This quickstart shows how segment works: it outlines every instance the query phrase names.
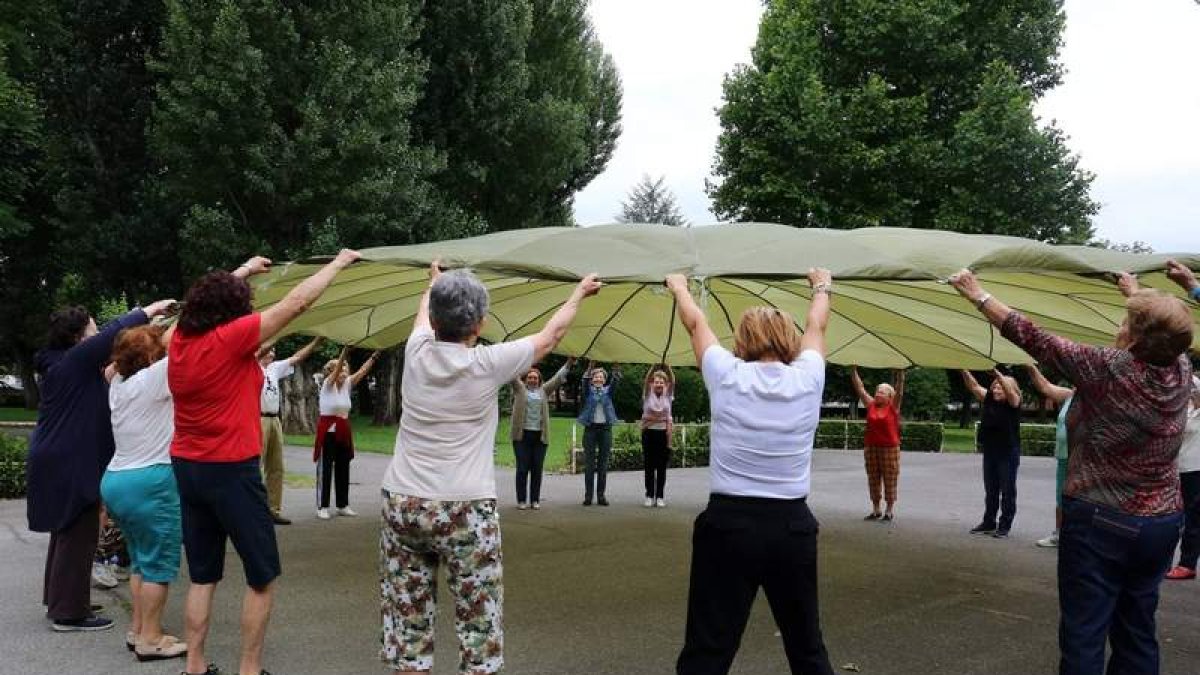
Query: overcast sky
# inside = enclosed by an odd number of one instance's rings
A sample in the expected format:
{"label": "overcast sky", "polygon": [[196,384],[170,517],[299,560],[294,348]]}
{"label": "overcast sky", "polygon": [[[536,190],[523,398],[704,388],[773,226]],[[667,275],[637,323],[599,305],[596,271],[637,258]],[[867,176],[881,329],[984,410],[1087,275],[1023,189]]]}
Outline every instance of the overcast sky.
{"label": "overcast sky", "polygon": [[[1200,251],[1200,39],[1200,5],[1193,0],[1068,0],[1065,45],[1060,58],[1067,71],[1062,85],[1045,96],[1036,109],[1045,122],[1053,119],[1069,136],[1069,146],[1082,157],[1083,166],[1096,174],[1092,195],[1103,205],[1096,221],[1099,236],[1118,241],[1145,240],[1158,251]],[[592,0],[591,12],[599,37],[616,60],[624,85],[623,133],[608,169],[576,198],[576,218],[582,225],[612,222],[627,191],[644,174],[665,175],[687,218],[694,223],[714,222],[703,183],[710,174],[719,127],[714,110],[721,104],[721,80],[736,64],[748,61],[762,9],[761,0]]]}

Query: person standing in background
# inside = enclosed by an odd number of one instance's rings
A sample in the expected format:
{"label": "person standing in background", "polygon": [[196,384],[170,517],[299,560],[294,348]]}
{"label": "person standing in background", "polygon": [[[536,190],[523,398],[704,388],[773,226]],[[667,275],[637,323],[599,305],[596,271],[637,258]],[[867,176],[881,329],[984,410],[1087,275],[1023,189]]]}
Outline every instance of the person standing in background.
{"label": "person standing in background", "polygon": [[[852,385],[860,401],[866,410],[864,441],[864,458],[872,510],[864,519],[868,521],[878,520],[890,523],[894,518],[894,506],[897,498],[900,457],[900,412],[903,398],[905,375],[903,370],[896,371],[895,384],[881,383],[877,386],[873,397],[868,395],[857,368],[852,366]],[[886,511],[880,512],[881,498],[886,501]]]}
{"label": "person standing in background", "polygon": [[1181,540],[1179,562],[1166,575],[1167,580],[1188,580],[1196,578],[1197,561],[1200,557],[1200,378],[1194,375],[1192,379],[1191,399],[1189,403],[1188,414],[1182,446],[1177,460],[1184,506],[1184,527]]}
{"label": "person standing in background", "polygon": [[674,423],[672,409],[675,387],[675,376],[669,365],[662,364],[649,368],[643,387],[643,412],[639,422],[644,464],[645,496],[644,507],[666,507],[664,494],[667,470],[669,466]]}
{"label": "person standing in background", "polygon": [[614,363],[611,380],[603,368],[598,367],[590,360],[581,385],[581,395],[583,402],[577,421],[584,429],[583,439],[585,466],[585,495],[582,506],[592,506],[594,495],[599,506],[609,506],[605,495],[607,469],[612,447],[612,427],[618,420],[613,401],[614,390],[621,378],[621,373]]}
{"label": "person standing in background", "polygon": [[263,371],[263,385],[260,400],[262,433],[263,441],[261,461],[273,522],[278,525],[288,525],[292,522],[281,514],[284,468],[283,454],[284,434],[280,419],[281,407],[281,396],[280,381],[291,376],[295,372],[295,367],[309,358],[322,342],[323,338],[317,337],[287,359],[277,360],[274,345],[265,345],[260,348],[258,355],[259,364]]}
{"label": "person standing in background", "polygon": [[329,360],[325,365],[319,391],[319,415],[313,457],[318,469],[317,484],[318,518],[324,520],[332,518],[329,510],[331,491],[331,484],[336,495],[335,502],[337,515],[351,517],[358,515],[349,505],[349,473],[350,463],[354,456],[353,435],[350,419],[352,405],[351,392],[372,369],[378,358],[379,352],[374,352],[357,371],[350,375],[347,360],[350,347],[345,347],[338,359]]}
{"label": "person standing in background", "polygon": [[985,512],[980,524],[971,530],[971,534],[992,536],[996,538],[1008,538],[1017,508],[1017,474],[1019,469],[1021,450],[1020,445],[1021,393],[1015,379],[1004,375],[994,368],[992,382],[987,390],[982,387],[968,370],[961,371],[965,386],[981,404],[981,417],[977,437],[983,456],[983,475],[985,491]]}
{"label": "person standing in background", "polygon": [[540,371],[535,367],[530,369],[523,378],[514,378],[511,427],[510,433],[516,461],[516,493],[519,511],[531,507],[535,510],[540,509],[540,496],[544,462],[549,442],[550,422],[549,395],[561,386],[575,359],[570,357],[550,380],[543,382]]}

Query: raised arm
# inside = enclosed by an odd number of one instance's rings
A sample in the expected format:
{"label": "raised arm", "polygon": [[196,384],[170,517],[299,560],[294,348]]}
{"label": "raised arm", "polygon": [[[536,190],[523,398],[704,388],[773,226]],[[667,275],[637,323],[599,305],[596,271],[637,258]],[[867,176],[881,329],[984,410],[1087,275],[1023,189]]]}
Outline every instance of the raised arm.
{"label": "raised arm", "polygon": [[651,383],[654,375],[657,371],[657,365],[648,368],[643,383],[643,400],[647,397],[650,391]]}
{"label": "raised arm", "polygon": [[380,355],[380,351],[376,350],[371,355],[350,378],[350,382],[351,386],[357,386],[370,372],[373,368],[377,360]]}
{"label": "raised arm", "polygon": [[[360,258],[360,254],[353,250],[343,249],[333,261],[295,287],[281,300],[261,313],[260,332],[259,343],[267,342],[308,309],[322,294],[332,282],[338,273]],[[267,271],[269,264],[260,268],[246,267],[260,259],[256,258],[234,272],[236,276],[241,270],[247,270],[244,276]]]}
{"label": "raised arm", "polygon": [[1175,260],[1168,260],[1166,273],[1170,279],[1179,285],[1185,290],[1194,301],[1200,302],[1200,281],[1198,281],[1195,274],[1189,268]]}
{"label": "raised arm", "polygon": [[864,406],[870,406],[872,403],[872,398],[868,393],[861,378],[856,365],[851,367],[851,381],[852,387],[860,402]]}
{"label": "raised arm", "polygon": [[416,332],[420,330],[432,330],[429,314],[430,293],[433,284],[440,275],[442,270],[440,260],[435,259],[430,265],[428,272],[429,282],[419,301],[418,311],[414,319],[412,331]]}
{"label": "raised arm", "polygon": [[662,364],[667,380],[668,392],[673,396],[675,391],[676,381],[675,375],[671,366],[666,363]]}
{"label": "raised arm", "polygon": [[551,378],[544,383],[542,388],[544,392],[549,393],[554,391],[560,387],[565,379],[568,372],[575,362],[575,358],[571,357],[564,364]]}
{"label": "raised arm", "polygon": [[332,371],[328,375],[324,381],[331,384],[337,382],[341,373],[347,366],[347,362],[350,346],[344,346],[340,352],[337,360]]}
{"label": "raised arm", "polygon": [[1070,398],[1074,393],[1073,389],[1067,387],[1063,387],[1052,383],[1047,379],[1037,366],[1033,365],[1024,366],[1028,374],[1034,387],[1039,393],[1043,397],[1051,400],[1060,405]]}
{"label": "raised arm", "polygon": [[580,306],[584,299],[598,293],[602,286],[598,276],[594,274],[590,274],[579,282],[568,299],[554,314],[539,333],[532,336],[535,351],[534,362],[540,361],[551,352],[560,342],[573,322]]}
{"label": "raised arm", "polygon": [[816,351],[824,358],[827,352],[825,334],[829,318],[831,305],[832,279],[830,271],[822,268],[809,269],[808,278],[812,292],[809,310],[803,334],[801,340],[801,351],[812,350]]}
{"label": "raised arm", "polygon": [[708,324],[707,319],[689,291],[687,278],[680,274],[673,274],[666,277],[666,285],[674,297],[678,318],[690,336],[694,353],[698,366],[702,367],[704,354],[712,346],[718,344],[718,339]]}
{"label": "raised arm", "polygon": [[286,360],[289,365],[294,366],[298,365],[308,359],[323,342],[323,337],[316,337]]}
{"label": "raised arm", "polygon": [[81,341],[68,351],[68,358],[77,359],[98,369],[110,361],[116,337],[124,329],[141,325],[158,316],[165,315],[176,302],[168,299],[155,302],[142,308],[136,308],[111,321],[94,335]]}
{"label": "raised arm", "polygon": [[999,370],[993,369],[993,376],[999,379],[1002,388],[1005,394],[1006,400],[1010,407],[1016,408],[1020,407],[1022,400],[1021,392],[1015,378],[1003,375]]}
{"label": "raised arm", "polygon": [[970,371],[962,369],[961,373],[964,385],[969,392],[973,395],[976,400],[981,402],[987,397],[987,390],[981,386]]}
{"label": "raised arm", "polygon": [[896,409],[900,410],[902,406],[905,389],[906,375],[906,370],[902,369],[896,369],[894,377],[894,394],[893,403]]}

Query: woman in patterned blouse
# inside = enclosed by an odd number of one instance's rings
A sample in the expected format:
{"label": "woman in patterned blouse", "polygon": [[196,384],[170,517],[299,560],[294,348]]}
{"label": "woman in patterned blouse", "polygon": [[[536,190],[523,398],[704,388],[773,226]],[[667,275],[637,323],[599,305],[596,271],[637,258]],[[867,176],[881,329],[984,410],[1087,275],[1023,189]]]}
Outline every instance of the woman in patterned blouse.
{"label": "woman in patterned blouse", "polygon": [[1180,530],[1182,503],[1176,462],[1185,423],[1192,370],[1185,353],[1194,339],[1191,313],[1181,300],[1156,290],[1137,290],[1136,278],[1122,274],[1120,286],[1127,296],[1127,313],[1113,347],[1085,346],[1048,333],[986,292],[972,272],[966,269],[950,278],[955,288],[978,308],[1003,336],[1070,381],[1076,392],[1067,420],[1070,457],[1063,503],[1064,520],[1059,541],[1058,581],[1060,598],[1060,675],[1104,673],[1105,642],[1112,648],[1107,672],[1158,673],[1160,664],[1154,623],[1160,584],[1170,566]]}

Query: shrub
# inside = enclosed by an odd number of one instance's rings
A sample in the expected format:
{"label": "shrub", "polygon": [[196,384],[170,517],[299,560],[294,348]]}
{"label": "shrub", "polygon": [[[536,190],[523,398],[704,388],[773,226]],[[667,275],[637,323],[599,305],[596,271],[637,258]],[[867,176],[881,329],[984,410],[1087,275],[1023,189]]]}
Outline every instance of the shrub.
{"label": "shrub", "polygon": [[[816,448],[837,449],[859,449],[864,448],[865,422],[860,420],[824,420],[819,423],[814,444]],[[905,451],[928,452],[940,452],[943,439],[943,427],[941,423],[931,422],[904,422],[901,428],[901,449]]]}
{"label": "shrub", "polygon": [[25,439],[0,434],[0,498],[20,498],[26,495],[26,468],[27,444]]}
{"label": "shrub", "polygon": [[1022,424],[1020,433],[1021,445],[1021,455],[1026,456],[1033,456],[1050,457],[1054,456],[1055,446],[1055,433],[1056,429],[1054,425],[1030,424]]}

